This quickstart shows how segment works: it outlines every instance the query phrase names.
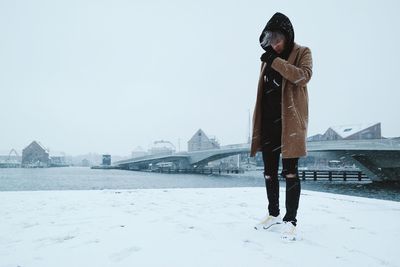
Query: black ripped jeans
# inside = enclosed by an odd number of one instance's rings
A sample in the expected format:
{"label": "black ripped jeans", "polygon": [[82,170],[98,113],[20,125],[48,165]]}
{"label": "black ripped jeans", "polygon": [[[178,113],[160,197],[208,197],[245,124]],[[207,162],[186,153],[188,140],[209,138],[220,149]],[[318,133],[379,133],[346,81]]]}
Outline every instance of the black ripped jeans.
{"label": "black ripped jeans", "polygon": [[[279,202],[279,183],[278,176],[279,162],[281,151],[281,132],[282,134],[281,118],[273,120],[265,120],[263,123],[263,146],[262,153],[264,164],[264,175],[268,201],[268,211],[270,215],[275,216],[280,215]],[[299,202],[301,187],[298,171],[298,162],[299,158],[282,158],[282,174],[286,179],[286,202],[285,200],[286,213],[282,221],[289,221],[296,225],[298,220],[296,218]],[[288,177],[291,173],[295,177]]]}

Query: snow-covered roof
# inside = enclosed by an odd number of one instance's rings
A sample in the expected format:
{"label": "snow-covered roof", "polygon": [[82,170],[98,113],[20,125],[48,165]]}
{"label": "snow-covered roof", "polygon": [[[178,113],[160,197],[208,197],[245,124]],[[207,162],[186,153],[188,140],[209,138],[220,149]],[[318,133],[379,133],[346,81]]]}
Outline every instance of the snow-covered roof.
{"label": "snow-covered roof", "polygon": [[33,145],[35,145],[39,147],[45,151],[47,153],[49,153],[49,149],[45,148],[40,142],[36,141],[32,141],[28,146],[23,149],[24,152],[25,150]]}
{"label": "snow-covered roof", "polygon": [[48,149],[42,145],[39,141],[32,141],[38,144],[41,148],[47,152],[49,152],[49,149]]}
{"label": "snow-covered roof", "polygon": [[345,138],[363,130],[377,124],[379,124],[379,122],[373,122],[369,123],[365,123],[353,124],[334,126],[329,127],[333,130],[343,138]]}
{"label": "snow-covered roof", "polygon": [[192,136],[188,142],[190,142],[198,136],[199,132],[201,133],[202,137],[203,138],[207,140],[209,140],[209,138],[201,128],[200,129],[196,131],[196,133]]}

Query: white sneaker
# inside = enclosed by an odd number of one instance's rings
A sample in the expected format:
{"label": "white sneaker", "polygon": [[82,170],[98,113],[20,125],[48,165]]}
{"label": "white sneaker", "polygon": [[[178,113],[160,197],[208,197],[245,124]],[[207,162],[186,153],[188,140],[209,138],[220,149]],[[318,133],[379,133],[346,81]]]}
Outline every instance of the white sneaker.
{"label": "white sneaker", "polygon": [[291,223],[292,222],[287,222],[285,221],[282,227],[282,229],[281,238],[286,241],[293,241],[297,240],[297,231],[296,226]]}
{"label": "white sneaker", "polygon": [[263,220],[253,227],[257,230],[262,229],[268,229],[272,226],[277,224],[281,224],[282,223],[282,219],[279,215],[275,217],[276,216],[267,215]]}

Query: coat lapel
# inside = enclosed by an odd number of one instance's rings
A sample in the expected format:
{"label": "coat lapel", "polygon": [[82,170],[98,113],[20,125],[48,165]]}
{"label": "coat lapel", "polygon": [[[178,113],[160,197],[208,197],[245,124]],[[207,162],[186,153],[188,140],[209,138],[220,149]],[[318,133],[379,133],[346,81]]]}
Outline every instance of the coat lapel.
{"label": "coat lapel", "polygon": [[[288,63],[293,65],[294,63],[298,52],[297,51],[299,48],[299,46],[295,43],[294,42],[294,46],[291,53],[290,53],[289,57],[287,61],[288,61]],[[287,81],[284,77],[282,80],[282,95],[283,97],[283,93],[285,88],[286,82]]]}

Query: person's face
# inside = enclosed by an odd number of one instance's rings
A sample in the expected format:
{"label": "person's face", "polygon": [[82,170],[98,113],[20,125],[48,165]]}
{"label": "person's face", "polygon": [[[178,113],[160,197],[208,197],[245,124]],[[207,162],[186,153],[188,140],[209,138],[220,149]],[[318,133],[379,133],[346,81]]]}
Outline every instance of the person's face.
{"label": "person's face", "polygon": [[261,45],[264,49],[268,46],[271,45],[272,48],[279,54],[283,52],[285,48],[286,40],[285,35],[280,32],[276,31],[267,31],[264,36],[262,41]]}
{"label": "person's face", "polygon": [[274,50],[279,54],[283,52],[285,47],[285,37],[284,35],[280,33],[274,32],[272,35],[271,41],[271,45]]}
{"label": "person's face", "polygon": [[273,44],[271,44],[272,48],[279,54],[281,54],[284,50],[285,46],[285,42],[284,39],[282,39]]}

